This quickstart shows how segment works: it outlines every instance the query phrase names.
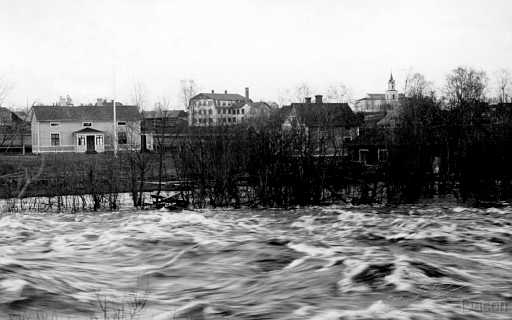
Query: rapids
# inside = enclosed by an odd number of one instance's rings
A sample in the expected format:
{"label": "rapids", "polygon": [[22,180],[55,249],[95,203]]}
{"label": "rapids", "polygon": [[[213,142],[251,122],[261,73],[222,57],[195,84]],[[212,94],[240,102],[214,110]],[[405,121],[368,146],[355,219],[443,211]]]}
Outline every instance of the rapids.
{"label": "rapids", "polygon": [[[17,213],[0,216],[0,319],[103,319],[101,312],[105,302],[114,310],[138,309],[134,319],[369,319],[512,319],[512,209],[477,209],[457,207],[426,205],[393,208],[328,206],[289,210],[211,210],[174,212],[158,211],[63,214]],[[127,310],[124,319],[131,319]]]}

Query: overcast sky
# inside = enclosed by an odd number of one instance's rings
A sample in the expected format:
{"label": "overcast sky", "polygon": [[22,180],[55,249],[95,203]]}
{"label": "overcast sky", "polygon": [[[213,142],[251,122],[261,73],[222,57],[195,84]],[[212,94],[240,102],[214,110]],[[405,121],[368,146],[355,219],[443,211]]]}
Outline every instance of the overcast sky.
{"label": "overcast sky", "polygon": [[144,83],[151,104],[164,95],[177,105],[180,79],[194,79],[204,91],[227,91],[243,93],[244,87],[249,86],[252,99],[277,100],[281,91],[304,81],[321,93],[331,83],[343,82],[351,88],[356,98],[368,92],[383,92],[391,70],[394,74],[400,89],[406,73],[411,69],[423,73],[438,86],[442,85],[447,72],[459,65],[467,65],[488,71],[490,77],[497,68],[512,68],[512,0],[417,1],[311,0],[217,0],[213,1],[135,0],[60,0],[0,0],[0,74],[14,84],[6,104],[17,106],[36,100],[50,104],[63,95],[70,94],[76,103],[93,102],[96,97],[111,97],[113,90],[113,72],[115,68],[117,93],[121,101],[129,102],[134,82]]}

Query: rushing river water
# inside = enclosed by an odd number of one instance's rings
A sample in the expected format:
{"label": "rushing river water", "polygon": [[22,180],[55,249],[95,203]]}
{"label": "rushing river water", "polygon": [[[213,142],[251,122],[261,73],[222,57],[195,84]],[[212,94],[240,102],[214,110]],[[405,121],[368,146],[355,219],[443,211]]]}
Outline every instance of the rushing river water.
{"label": "rushing river water", "polygon": [[[133,301],[140,301],[138,319],[483,319],[512,319],[512,211],[508,209],[482,209],[430,206],[383,208],[345,208],[334,206],[292,210],[207,210],[198,212],[186,211],[178,213],[163,211],[125,212],[93,214],[15,214],[0,216],[0,319],[89,319],[99,314],[106,299],[110,310],[136,308]],[[52,316],[43,317],[41,311]]]}

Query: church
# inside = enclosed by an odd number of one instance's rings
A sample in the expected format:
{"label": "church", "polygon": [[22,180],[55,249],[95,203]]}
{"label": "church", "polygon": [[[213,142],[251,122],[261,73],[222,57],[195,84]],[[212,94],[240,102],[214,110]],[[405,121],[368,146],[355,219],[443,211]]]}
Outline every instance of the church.
{"label": "church", "polygon": [[354,111],[359,112],[369,113],[378,112],[384,112],[392,109],[398,104],[400,100],[404,98],[404,94],[400,93],[396,90],[396,83],[394,79],[392,73],[388,82],[387,91],[384,93],[368,93],[366,97],[356,101],[354,107]]}

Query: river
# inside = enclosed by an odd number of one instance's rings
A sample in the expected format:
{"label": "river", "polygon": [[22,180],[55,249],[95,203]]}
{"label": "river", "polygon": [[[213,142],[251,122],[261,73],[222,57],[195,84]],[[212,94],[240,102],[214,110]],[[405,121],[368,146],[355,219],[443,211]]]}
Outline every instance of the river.
{"label": "river", "polygon": [[164,210],[134,212],[59,214],[19,213],[0,215],[0,319],[103,319],[102,308],[107,303],[108,318],[143,319],[315,319],[512,319],[512,210],[508,208],[475,209],[452,206],[425,205],[390,208],[329,206],[290,210],[213,210],[170,212]]}

